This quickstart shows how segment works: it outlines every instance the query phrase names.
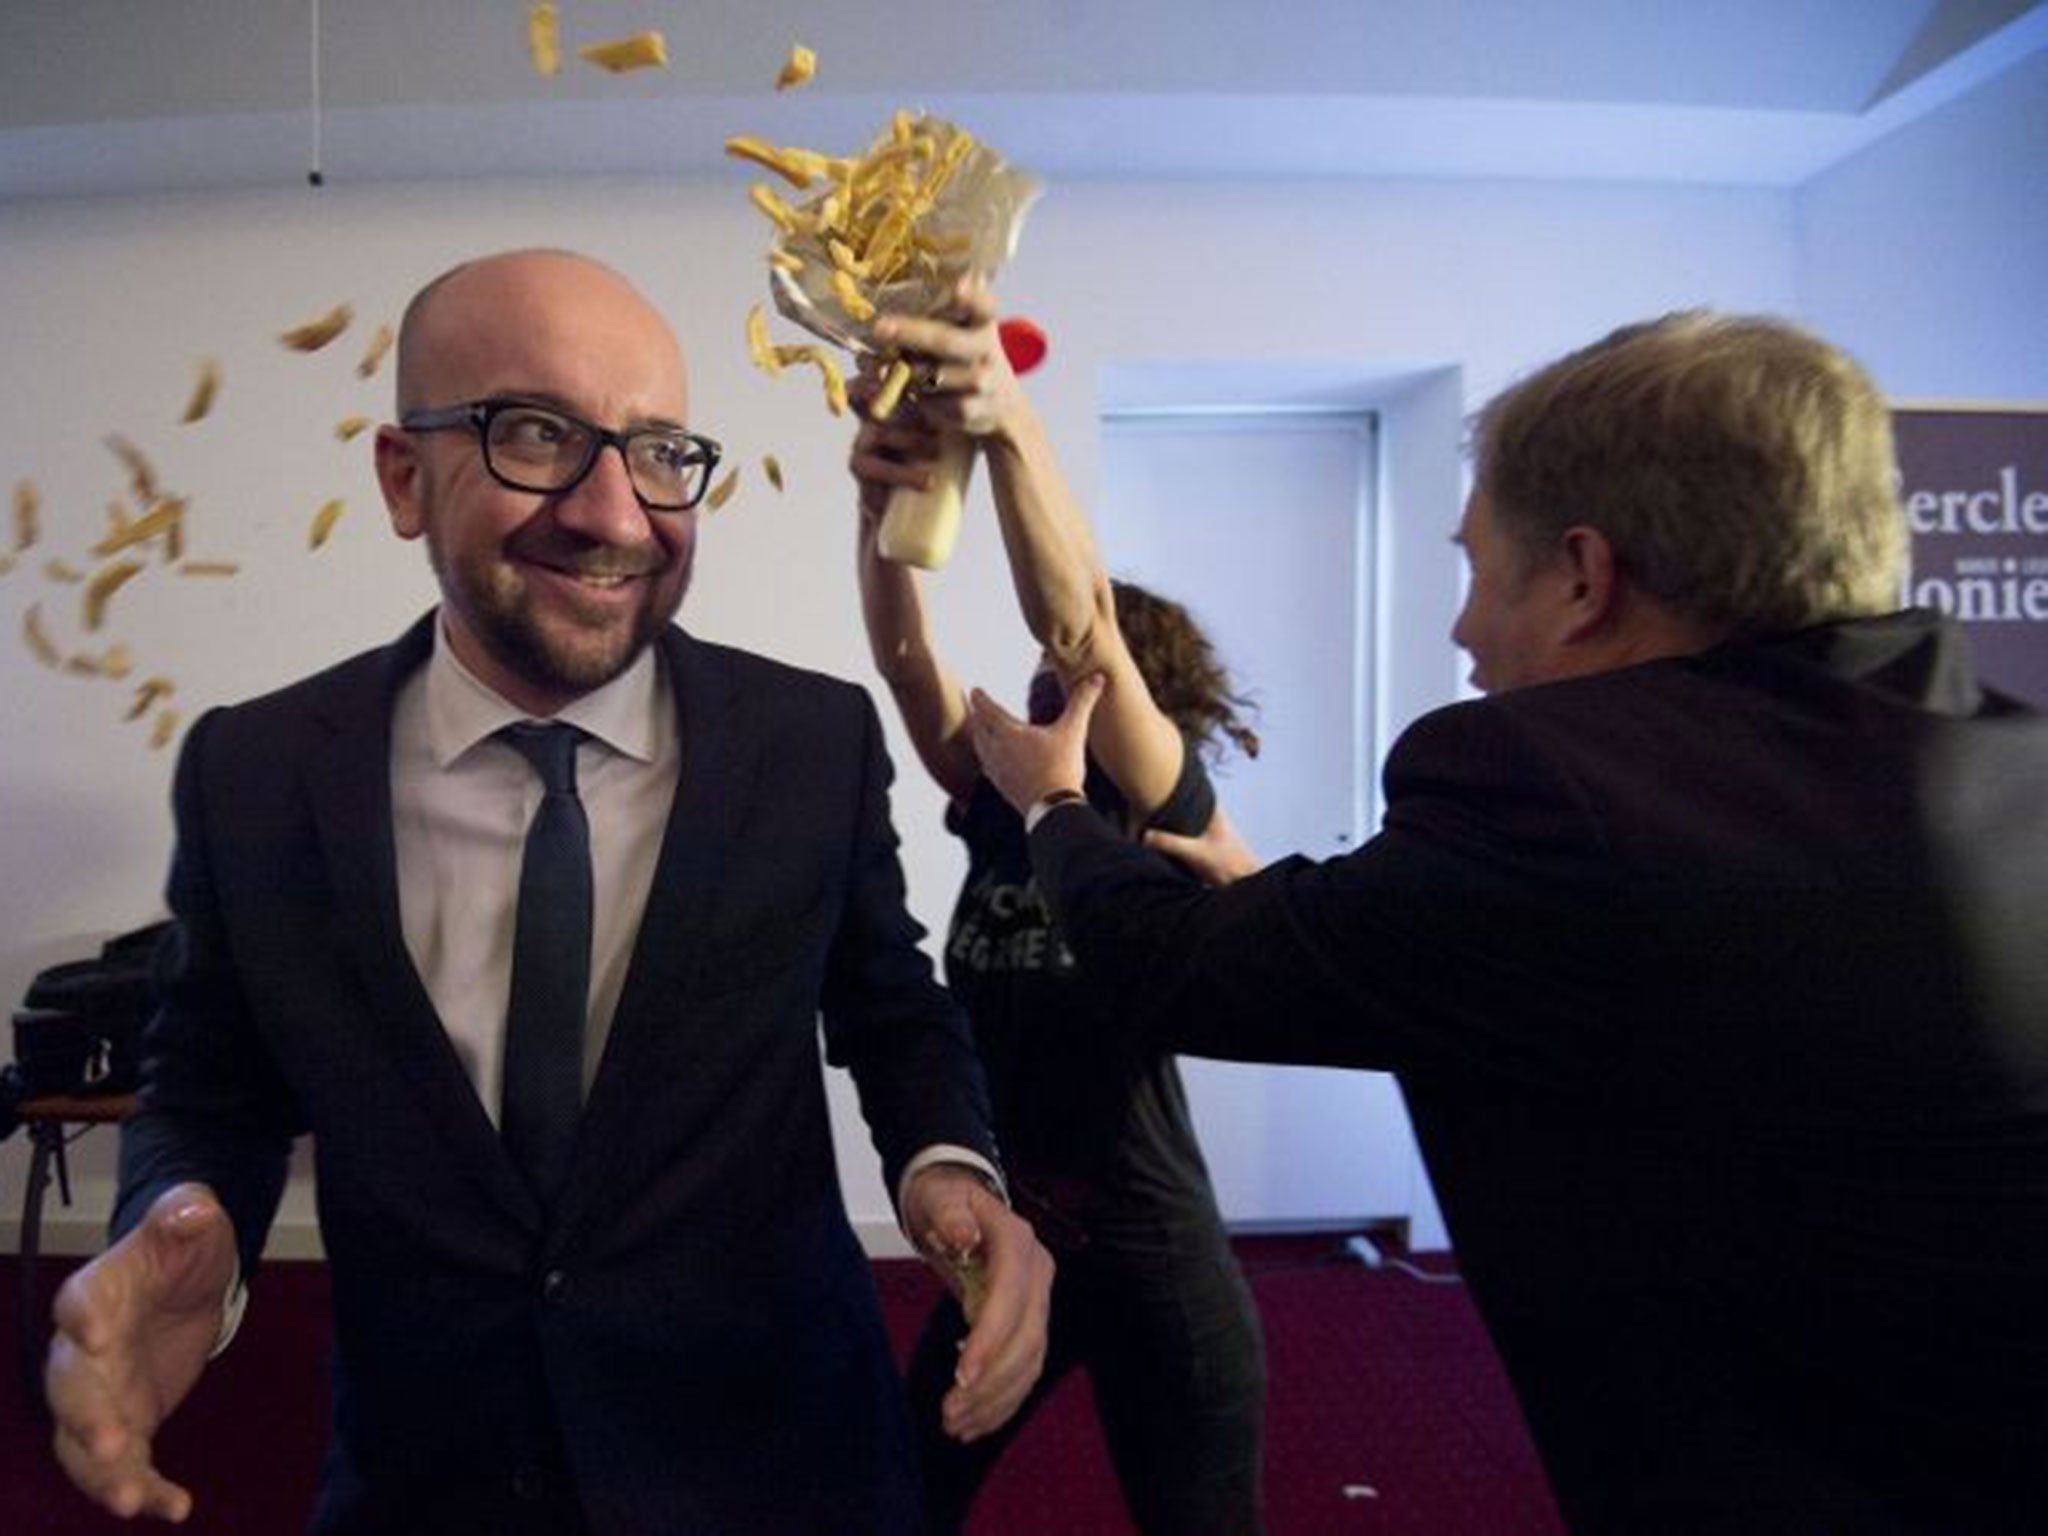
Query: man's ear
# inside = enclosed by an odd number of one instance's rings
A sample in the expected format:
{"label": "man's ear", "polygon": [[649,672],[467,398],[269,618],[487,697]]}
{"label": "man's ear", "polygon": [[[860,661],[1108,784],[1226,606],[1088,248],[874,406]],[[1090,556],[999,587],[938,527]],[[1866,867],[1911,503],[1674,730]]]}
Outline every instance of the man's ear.
{"label": "man's ear", "polygon": [[1603,532],[1588,525],[1573,525],[1565,530],[1560,541],[1567,589],[1563,597],[1567,640],[1579,640],[1591,635],[1617,615],[1622,577],[1611,543]]}
{"label": "man's ear", "polygon": [[403,539],[417,539],[425,530],[424,471],[419,459],[416,445],[410,436],[398,428],[387,425],[378,427],[374,445],[375,468],[379,484],[394,531]]}

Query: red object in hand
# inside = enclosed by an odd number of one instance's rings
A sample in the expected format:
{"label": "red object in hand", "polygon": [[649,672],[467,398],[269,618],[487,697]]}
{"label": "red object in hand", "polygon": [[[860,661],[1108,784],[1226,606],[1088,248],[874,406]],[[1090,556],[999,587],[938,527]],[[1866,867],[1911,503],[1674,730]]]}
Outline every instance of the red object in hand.
{"label": "red object in hand", "polygon": [[1002,319],[998,325],[999,341],[1013,371],[1020,375],[1027,373],[1042,362],[1048,350],[1048,340],[1043,330],[1033,322],[1020,316]]}

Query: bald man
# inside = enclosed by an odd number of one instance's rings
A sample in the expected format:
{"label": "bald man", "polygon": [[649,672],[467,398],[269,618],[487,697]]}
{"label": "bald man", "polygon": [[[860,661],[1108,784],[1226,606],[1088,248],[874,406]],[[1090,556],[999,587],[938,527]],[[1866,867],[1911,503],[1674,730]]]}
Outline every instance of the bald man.
{"label": "bald man", "polygon": [[397,352],[398,421],[377,434],[376,470],[396,534],[425,542],[442,600],[396,643],[195,723],[178,764],[169,941],[141,1111],[125,1128],[113,1244],[61,1291],[47,1377],[61,1464],[106,1509],[181,1521],[192,1496],[153,1463],[152,1436],[231,1335],[276,1207],[292,1140],[311,1134],[334,1301],[333,1435],[311,1528],[322,1532],[911,1533],[917,1526],[912,1440],[867,1266],[843,1209],[816,1043],[852,1075],[905,1230],[951,1279],[978,1264],[987,1287],[943,1414],[950,1433],[972,1440],[1006,1420],[1039,1372],[1052,1262],[1002,1200],[982,1081],[960,1019],[932,975],[903,902],[878,719],[858,688],[695,639],[672,623],[692,577],[697,508],[720,451],[690,425],[684,357],[664,319],[615,271],[567,252],[517,251],[472,261],[430,282],[406,311]]}

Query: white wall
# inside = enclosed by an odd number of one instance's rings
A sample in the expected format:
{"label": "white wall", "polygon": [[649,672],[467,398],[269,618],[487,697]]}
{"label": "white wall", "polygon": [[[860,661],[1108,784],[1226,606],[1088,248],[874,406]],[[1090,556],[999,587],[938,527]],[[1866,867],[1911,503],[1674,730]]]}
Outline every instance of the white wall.
{"label": "white wall", "polygon": [[[241,559],[243,575],[223,584],[155,575],[116,596],[108,632],[175,679],[186,711],[249,694],[389,637],[432,599],[421,552],[390,537],[377,504],[365,438],[342,448],[329,429],[346,412],[387,410],[388,375],[365,385],[351,371],[362,331],[395,313],[416,284],[459,257],[510,244],[569,244],[619,264],[676,320],[693,358],[693,420],[750,465],[749,484],[707,527],[684,620],[696,632],[872,682],[850,577],[846,426],[827,416],[807,379],[763,379],[746,363],[740,320],[763,287],[762,232],[738,182],[590,181],[338,188],[1,205],[0,482],[33,477],[43,493],[46,553],[80,553],[125,480],[100,438],[121,430],[153,456],[165,486],[190,496],[193,554]],[[1251,185],[1173,182],[1055,185],[1035,212],[1005,290],[1008,306],[1047,325],[1054,352],[1032,383],[1084,500],[1095,491],[1097,376],[1113,364],[1289,361],[1420,379],[1388,416],[1381,712],[1390,728],[1456,693],[1461,667],[1445,635],[1457,598],[1455,379],[1469,407],[1515,373],[1626,320],[1689,303],[1784,311],[1794,302],[1793,200],[1786,192],[1387,181]],[[0,996],[18,998],[36,969],[156,915],[168,847],[169,751],[151,751],[122,715],[124,687],[41,669],[18,637],[23,609],[38,598],[60,642],[76,640],[75,591],[46,581],[35,558],[0,579],[0,706],[8,725],[0,797]],[[973,520],[936,597],[941,632],[965,676],[1015,693],[1031,656],[986,515]],[[897,736],[898,817],[915,908],[941,928],[963,865],[939,825],[940,803]],[[99,1132],[75,1150],[76,1220],[51,1229],[59,1246],[91,1246],[108,1204],[112,1136]],[[281,350],[274,333],[345,298],[357,306],[357,332],[311,358]],[[862,1224],[887,1229],[886,1205],[862,1134],[842,1133],[850,1206]],[[212,417],[189,428],[174,424],[200,356],[221,358],[225,385]],[[0,1148],[0,1245],[9,1241],[25,1157],[21,1137]],[[303,528],[317,504],[339,494],[349,507],[328,549],[307,553]],[[302,1175],[294,1180],[283,1231],[302,1252],[309,1211]],[[790,489],[776,497],[750,468],[767,449],[780,454]]]}
{"label": "white wall", "polygon": [[1811,180],[1797,195],[1800,300],[1805,314],[1820,330],[1855,352],[1890,394],[1903,399],[2048,400],[2048,50],[2031,56],[1978,89]]}

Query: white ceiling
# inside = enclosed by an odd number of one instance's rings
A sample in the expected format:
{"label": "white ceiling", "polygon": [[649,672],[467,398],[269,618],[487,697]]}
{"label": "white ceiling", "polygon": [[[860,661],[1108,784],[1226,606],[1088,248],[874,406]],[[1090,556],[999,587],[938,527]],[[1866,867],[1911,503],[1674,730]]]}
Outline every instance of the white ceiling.
{"label": "white ceiling", "polygon": [[[1482,175],[1793,185],[2048,44],[2048,0],[1268,0],[621,0],[557,0],[568,46],[656,26],[667,36],[671,67],[615,76],[573,60],[551,80],[528,67],[522,0],[0,0],[0,197],[300,182],[316,164],[327,181],[575,172],[688,173],[720,167],[722,139],[738,131],[838,151],[858,146],[901,104],[950,115],[1021,163],[1050,176]],[[792,41],[815,48],[820,72],[804,90],[777,95],[770,82]]]}

